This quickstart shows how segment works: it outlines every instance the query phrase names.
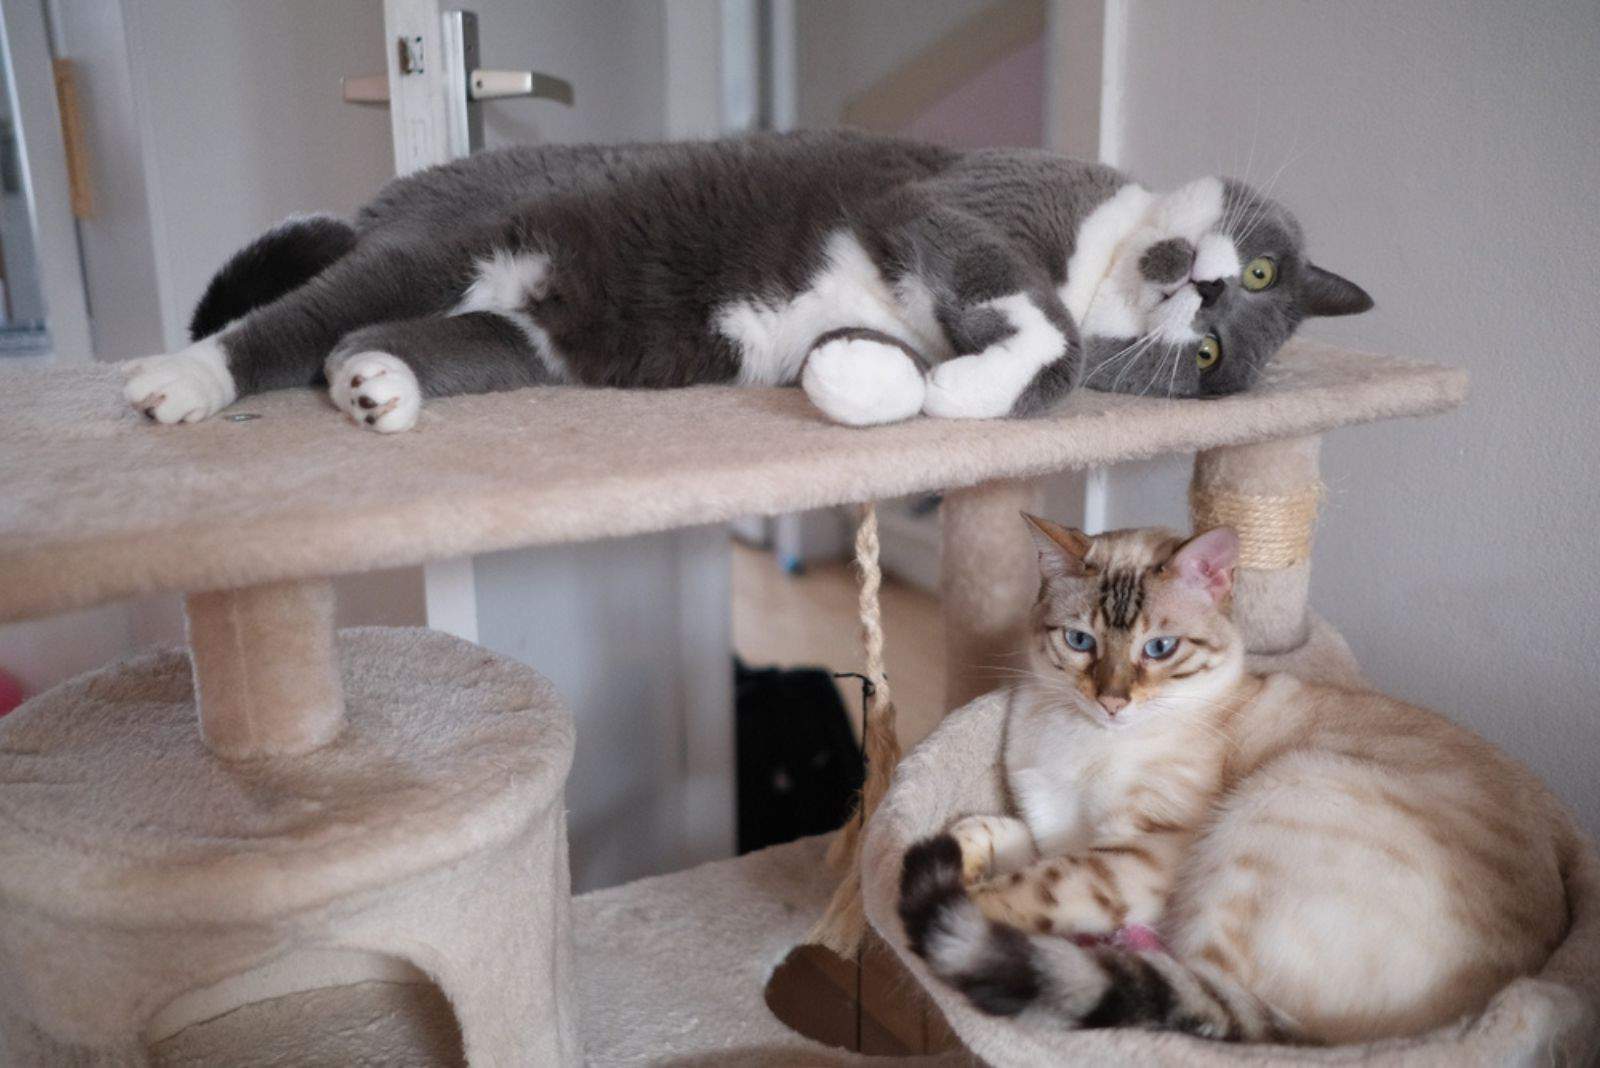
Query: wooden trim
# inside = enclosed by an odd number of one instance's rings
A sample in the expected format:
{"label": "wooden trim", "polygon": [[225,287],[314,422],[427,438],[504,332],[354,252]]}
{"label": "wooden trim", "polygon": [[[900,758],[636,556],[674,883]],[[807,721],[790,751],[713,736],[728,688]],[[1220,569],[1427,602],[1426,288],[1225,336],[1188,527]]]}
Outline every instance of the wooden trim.
{"label": "wooden trim", "polygon": [[78,219],[89,219],[94,213],[94,201],[85,130],[79,103],[78,81],[73,60],[65,58],[53,58],[52,65],[61,124],[68,180],[69,201],[73,216]]}
{"label": "wooden trim", "polygon": [[986,67],[1043,36],[1046,28],[1046,0],[998,0],[953,29],[844,105],[842,118],[847,125],[878,132],[896,132]]}

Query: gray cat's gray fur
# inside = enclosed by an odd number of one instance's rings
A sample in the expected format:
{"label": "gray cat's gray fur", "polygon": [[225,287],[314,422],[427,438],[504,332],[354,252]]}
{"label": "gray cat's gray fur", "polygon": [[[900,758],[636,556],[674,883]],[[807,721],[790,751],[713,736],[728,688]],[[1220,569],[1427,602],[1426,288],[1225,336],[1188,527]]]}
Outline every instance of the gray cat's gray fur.
{"label": "gray cat's gray fur", "polygon": [[[669,387],[740,379],[744,354],[718,318],[733,301],[773,307],[804,293],[827,263],[829,237],[842,231],[859,243],[889,288],[913,281],[930,299],[943,351],[917,353],[922,366],[986,350],[1023,329],[994,302],[1021,293],[1060,337],[1012,403],[1011,414],[1038,413],[1076,385],[1185,396],[1225,394],[1246,388],[1305,315],[1361,311],[1371,302],[1356,286],[1304,262],[1299,228],[1285,210],[1236,183],[1226,182],[1224,222],[1244,263],[1265,254],[1277,263],[1278,285],[1268,293],[1246,293],[1235,284],[1208,290],[1192,330],[1220,336],[1227,358],[1204,374],[1171,345],[1143,345],[1139,335],[1087,337],[1063,302],[1062,289],[1084,220],[1130,183],[1113,169],[1023,149],[972,152],[845,132],[820,132],[662,145],[522,147],[489,152],[392,181],[355,218],[349,250],[308,278],[278,280],[272,288],[288,292],[249,313],[217,336],[238,395],[321,382],[330,354],[387,351],[408,363],[425,397],[480,392],[562,381],[604,386]],[[495,253],[545,256],[549,274],[527,288],[516,309],[470,310],[463,297]],[[1146,281],[1179,283],[1198,259],[1193,244],[1174,238],[1149,249],[1139,262]],[[289,224],[251,246],[252,263],[270,263],[276,250],[293,252],[306,227]],[[854,327],[870,333],[877,323],[831,323],[828,339]],[[327,242],[327,219],[312,228]],[[886,341],[913,352],[903,336]]]}

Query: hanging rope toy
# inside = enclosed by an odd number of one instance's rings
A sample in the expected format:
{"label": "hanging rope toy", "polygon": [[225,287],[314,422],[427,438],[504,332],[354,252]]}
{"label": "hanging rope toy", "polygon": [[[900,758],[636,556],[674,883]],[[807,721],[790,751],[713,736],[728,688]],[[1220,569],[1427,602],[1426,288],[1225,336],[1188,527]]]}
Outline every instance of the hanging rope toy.
{"label": "hanging rope toy", "polygon": [[866,701],[862,729],[862,743],[866,772],[855,815],[838,832],[828,851],[828,863],[842,876],[825,912],[808,937],[845,958],[856,954],[865,931],[859,867],[859,855],[865,826],[886,792],[894,769],[899,762],[901,751],[896,729],[894,705],[884,663],[884,641],[879,594],[882,582],[879,536],[875,504],[864,503],[855,541],[856,564],[860,574],[858,609],[865,655]]}

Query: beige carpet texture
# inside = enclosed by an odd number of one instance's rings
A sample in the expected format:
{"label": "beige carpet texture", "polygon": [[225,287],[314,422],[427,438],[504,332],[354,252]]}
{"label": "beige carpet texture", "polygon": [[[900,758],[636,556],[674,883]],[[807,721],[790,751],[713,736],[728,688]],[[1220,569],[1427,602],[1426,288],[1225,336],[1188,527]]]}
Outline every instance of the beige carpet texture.
{"label": "beige carpet texture", "polygon": [[[432,981],[449,997],[469,1059],[485,1064],[573,1063],[578,1059],[564,788],[573,753],[574,723],[549,683],[530,668],[448,635],[417,629],[360,628],[341,632],[337,645],[348,717],[338,738],[312,753],[242,762],[218,760],[202,744],[196,724],[189,657],[180,649],[138,656],[63,683],[0,720],[0,1065],[141,1064],[148,1042],[244,1005],[319,987],[398,978]],[[278,1064],[338,1063],[311,1056],[323,1036],[305,1032]]]}
{"label": "beige carpet texture", "polygon": [[1372,356],[1304,340],[1288,345],[1252,392],[1209,401],[1175,401],[1078,391],[1053,415],[1031,420],[958,421],[923,418],[866,430],[830,424],[797,389],[702,387],[668,392],[552,388],[430,401],[414,431],[377,436],[340,417],[319,391],[297,390],[253,396],[200,424],[163,427],[149,423],[125,404],[115,368],[0,372],[0,619],[26,618],[156,590],[207,590],[376,569],[493,550],[654,531],[757,514],[788,512],[1239,443],[1308,435],[1345,425],[1446,411],[1463,403],[1467,377],[1460,371]]}

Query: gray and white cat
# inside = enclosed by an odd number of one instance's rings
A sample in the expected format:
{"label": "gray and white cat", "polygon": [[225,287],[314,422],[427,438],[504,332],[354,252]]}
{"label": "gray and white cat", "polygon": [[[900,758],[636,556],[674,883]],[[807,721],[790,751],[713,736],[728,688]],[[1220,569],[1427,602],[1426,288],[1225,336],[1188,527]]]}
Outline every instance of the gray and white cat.
{"label": "gray and white cat", "polygon": [[712,382],[801,385],[823,413],[847,425],[881,424],[917,415],[982,418],[1039,413],[1080,382],[1094,388],[1175,396],[1221,395],[1245,389],[1305,316],[1357,313],[1372,305],[1361,288],[1306,261],[1300,229],[1286,210],[1235,181],[1208,177],[1156,195],[1109,168],[1028,150],[967,152],[846,132],[819,132],[684,144],[526,147],[489,152],[390,182],[350,225],[325,217],[291,220],[239,253],[213,281],[196,310],[188,349],[126,363],[126,399],[158,423],[196,422],[252,392],[327,382],[333,402],[360,424],[385,433],[414,426],[423,398],[554,383],[666,388]]}

